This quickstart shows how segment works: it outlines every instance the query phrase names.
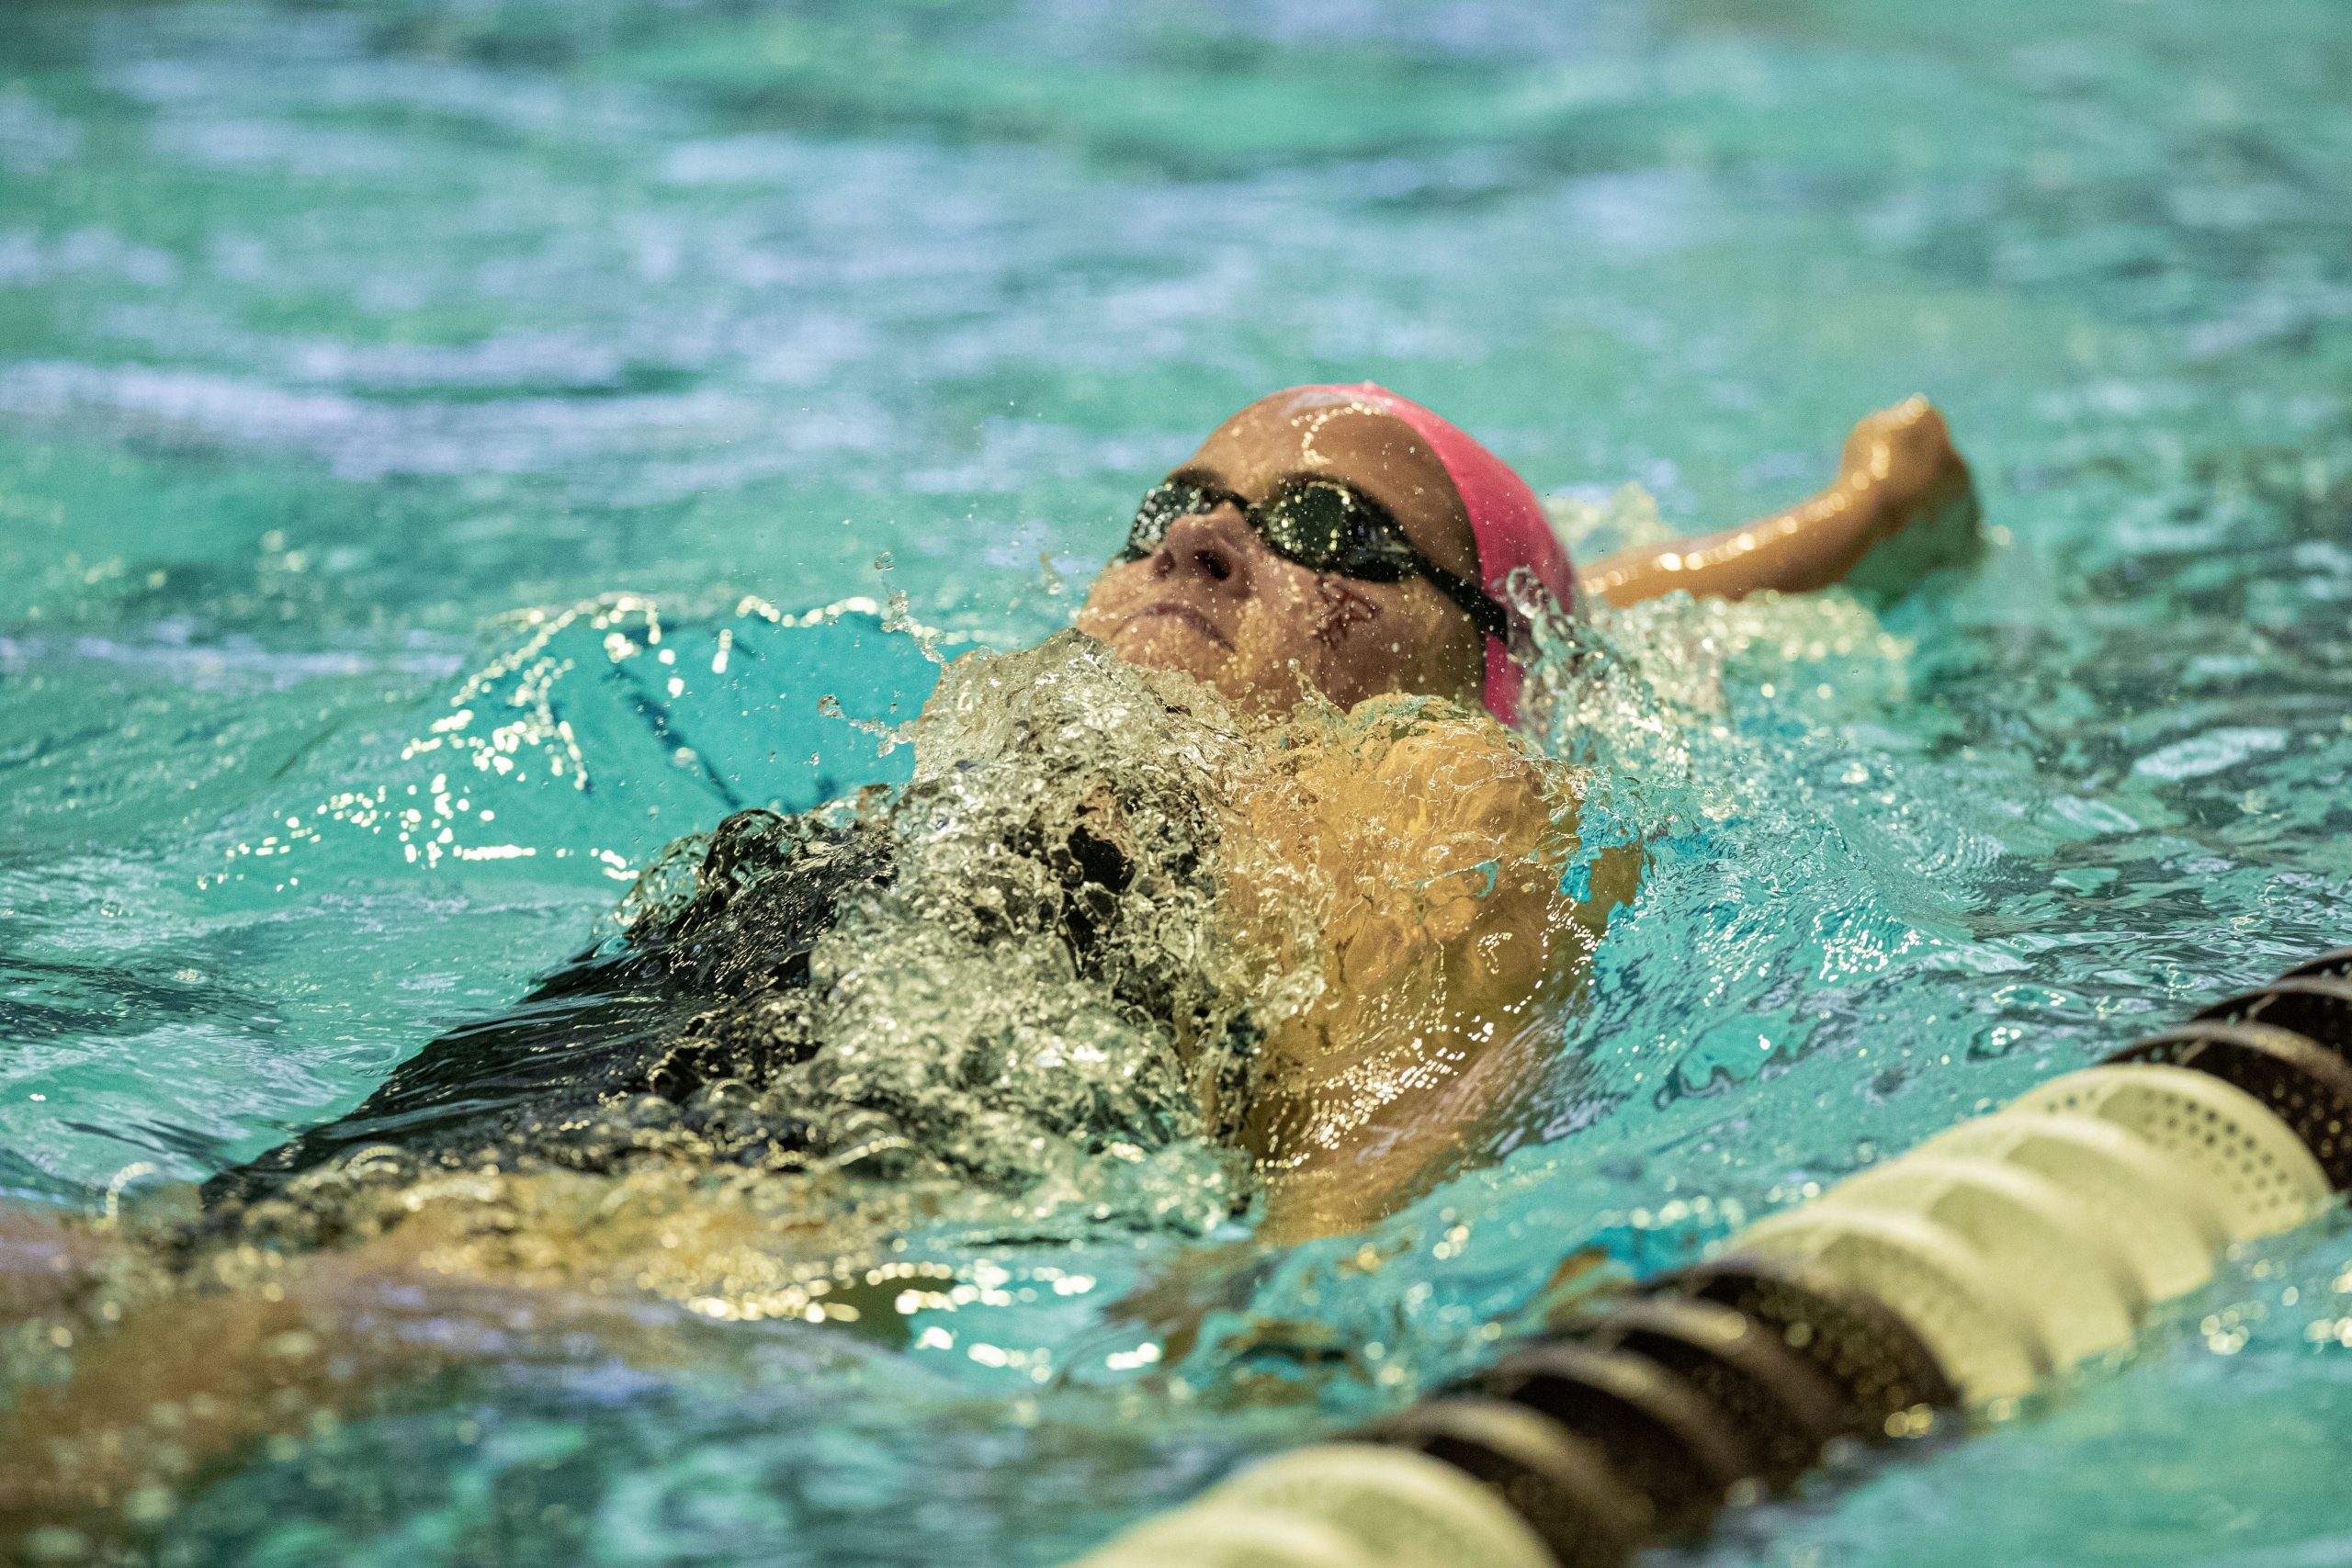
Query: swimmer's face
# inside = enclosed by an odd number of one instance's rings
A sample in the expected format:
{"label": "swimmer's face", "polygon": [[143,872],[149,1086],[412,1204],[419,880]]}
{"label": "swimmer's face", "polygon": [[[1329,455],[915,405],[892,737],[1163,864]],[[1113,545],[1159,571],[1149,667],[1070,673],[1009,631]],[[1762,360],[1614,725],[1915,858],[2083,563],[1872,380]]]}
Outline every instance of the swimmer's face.
{"label": "swimmer's face", "polygon": [[[1311,688],[1343,707],[1381,693],[1405,691],[1443,695],[1476,704],[1484,673],[1484,639],[1463,611],[1420,576],[1385,583],[1315,570],[1278,556],[1229,501],[1211,512],[1177,517],[1151,554],[1104,569],[1075,623],[1133,663],[1189,672],[1238,703],[1275,712],[1288,711]],[[1420,553],[1449,571],[1474,583],[1479,577],[1474,535],[1457,491],[1441,462],[1401,419],[1341,393],[1293,390],[1259,400],[1225,422],[1170,479],[1257,502],[1312,477],[1337,480],[1386,508]]]}

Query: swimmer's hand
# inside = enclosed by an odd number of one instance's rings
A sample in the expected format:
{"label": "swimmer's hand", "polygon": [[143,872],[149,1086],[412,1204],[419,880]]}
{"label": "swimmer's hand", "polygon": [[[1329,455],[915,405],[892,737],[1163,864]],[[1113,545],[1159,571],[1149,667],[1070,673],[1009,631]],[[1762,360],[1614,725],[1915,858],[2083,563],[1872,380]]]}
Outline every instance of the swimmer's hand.
{"label": "swimmer's hand", "polygon": [[1860,420],[1845,443],[1837,487],[1860,499],[1853,515],[1862,523],[1856,561],[1842,576],[1848,585],[1871,597],[1894,598],[1932,571],[1966,563],[1982,550],[1981,512],[1968,466],[1952,444],[1944,416],[1923,397],[1916,396]]}

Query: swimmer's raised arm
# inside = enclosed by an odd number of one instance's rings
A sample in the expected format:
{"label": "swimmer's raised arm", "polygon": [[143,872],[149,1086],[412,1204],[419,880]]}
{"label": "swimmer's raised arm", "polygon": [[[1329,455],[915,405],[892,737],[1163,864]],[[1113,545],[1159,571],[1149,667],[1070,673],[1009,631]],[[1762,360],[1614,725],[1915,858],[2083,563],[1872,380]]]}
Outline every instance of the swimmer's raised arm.
{"label": "swimmer's raised arm", "polygon": [[1849,581],[1859,587],[1886,590],[1964,557],[1975,546],[1978,510],[1968,468],[1951,444],[1945,421],[1924,398],[1917,397],[1860,420],[1846,443],[1838,478],[1831,486],[1791,509],[1721,533],[1622,551],[1578,573],[1579,587],[1612,604],[1625,605],[1679,589],[1699,596],[1736,598],[1765,591],[1797,592]]}

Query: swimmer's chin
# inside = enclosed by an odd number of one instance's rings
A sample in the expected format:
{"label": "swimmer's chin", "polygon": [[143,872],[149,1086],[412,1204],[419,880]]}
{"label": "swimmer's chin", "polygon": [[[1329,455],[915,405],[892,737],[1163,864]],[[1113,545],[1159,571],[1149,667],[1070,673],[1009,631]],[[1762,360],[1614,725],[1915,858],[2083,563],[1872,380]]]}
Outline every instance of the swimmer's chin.
{"label": "swimmer's chin", "polygon": [[1234,660],[1231,646],[1201,617],[1170,613],[1147,613],[1125,618],[1101,638],[1123,660],[1142,667],[1181,672],[1216,685]]}
{"label": "swimmer's chin", "polygon": [[1293,666],[1268,671],[1174,616],[1131,616],[1115,619],[1089,612],[1074,622],[1076,633],[1102,645],[1121,660],[1139,668],[1185,676],[1211,688],[1241,713],[1276,720],[1288,716],[1306,697],[1306,678]]}

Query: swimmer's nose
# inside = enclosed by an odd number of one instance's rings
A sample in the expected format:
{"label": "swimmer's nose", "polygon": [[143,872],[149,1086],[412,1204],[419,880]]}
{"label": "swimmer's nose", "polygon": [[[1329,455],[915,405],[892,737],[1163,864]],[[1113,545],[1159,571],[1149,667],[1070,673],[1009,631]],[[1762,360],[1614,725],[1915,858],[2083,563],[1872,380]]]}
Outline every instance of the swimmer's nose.
{"label": "swimmer's nose", "polygon": [[1250,530],[1238,508],[1228,502],[1209,513],[1185,515],[1171,523],[1155,557],[1155,568],[1161,577],[1193,575],[1223,592],[1246,593],[1251,584],[1243,543]]}

